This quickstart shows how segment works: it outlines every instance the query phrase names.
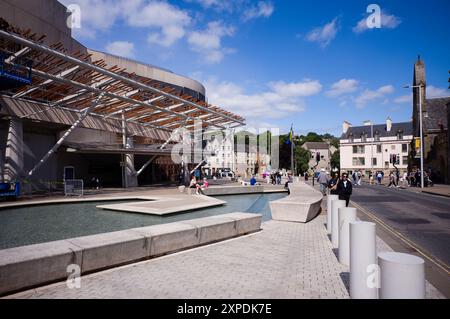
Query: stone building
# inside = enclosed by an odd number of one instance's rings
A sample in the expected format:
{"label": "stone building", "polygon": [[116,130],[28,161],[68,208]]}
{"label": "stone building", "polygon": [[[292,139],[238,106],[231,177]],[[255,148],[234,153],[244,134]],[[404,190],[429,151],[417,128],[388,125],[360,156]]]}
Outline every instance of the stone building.
{"label": "stone building", "polygon": [[335,167],[331,167],[331,158],[332,154],[336,151],[335,147],[326,142],[306,142],[301,147],[311,152],[311,157],[309,163],[309,168],[317,170],[321,170],[322,168],[330,172]]}
{"label": "stone building", "polygon": [[[420,136],[420,107],[419,102],[421,96],[422,102],[423,131],[424,165],[424,169],[431,172],[431,177],[434,182],[441,183],[450,183],[450,138],[448,132],[448,127],[450,112],[450,97],[427,99],[426,95],[427,91],[425,64],[419,57],[414,66],[413,86],[422,86],[413,88],[413,130],[415,138]],[[420,148],[412,147],[411,161],[410,165],[412,169],[420,167]]]}
{"label": "stone building", "polygon": [[384,124],[367,125],[354,127],[348,122],[343,122],[343,133],[340,139],[340,156],[341,170],[351,173],[354,171],[362,171],[366,176],[372,171],[382,171],[386,174],[397,169],[402,173],[408,170],[408,156],[410,145],[413,140],[412,122],[393,123],[389,117]]}

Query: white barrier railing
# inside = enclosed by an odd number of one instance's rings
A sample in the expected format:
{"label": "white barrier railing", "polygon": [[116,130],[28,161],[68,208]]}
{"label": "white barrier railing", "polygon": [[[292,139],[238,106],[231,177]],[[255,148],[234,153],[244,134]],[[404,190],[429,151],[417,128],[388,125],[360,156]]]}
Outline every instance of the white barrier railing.
{"label": "white barrier railing", "polygon": [[75,196],[82,197],[84,193],[84,184],[83,180],[71,179],[73,180],[65,180],[64,183],[64,192],[65,196]]}

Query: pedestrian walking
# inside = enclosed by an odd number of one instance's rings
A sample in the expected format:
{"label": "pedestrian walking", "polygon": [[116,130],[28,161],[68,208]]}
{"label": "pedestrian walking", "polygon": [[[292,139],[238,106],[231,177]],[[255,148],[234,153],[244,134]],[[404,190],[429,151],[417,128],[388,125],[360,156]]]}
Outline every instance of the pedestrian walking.
{"label": "pedestrian walking", "polygon": [[396,181],[396,177],[392,171],[389,176],[389,183],[387,187],[397,187]]}
{"label": "pedestrian walking", "polygon": [[329,182],[328,181],[328,186],[331,195],[338,195],[337,187],[339,182],[339,178],[337,173],[333,173],[333,175]]}
{"label": "pedestrian walking", "polygon": [[320,173],[317,179],[317,180],[320,185],[320,190],[325,197],[326,195],[326,191],[328,186],[329,178],[325,171],[326,170],[322,168]]}
{"label": "pedestrian walking", "polygon": [[338,182],[337,187],[337,192],[340,200],[345,200],[346,202],[346,207],[348,207],[351,195],[352,195],[352,183],[348,180],[348,176],[345,172],[344,174],[343,172],[341,180]]}
{"label": "pedestrian walking", "polygon": [[379,171],[377,174],[377,180],[379,185],[381,185],[383,176],[382,174],[383,173]]}

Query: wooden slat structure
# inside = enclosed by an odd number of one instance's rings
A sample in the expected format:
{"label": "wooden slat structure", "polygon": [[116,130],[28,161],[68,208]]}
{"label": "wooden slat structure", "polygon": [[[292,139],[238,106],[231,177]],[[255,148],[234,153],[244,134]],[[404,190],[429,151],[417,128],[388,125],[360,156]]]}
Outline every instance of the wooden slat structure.
{"label": "wooden slat structure", "polygon": [[[116,66],[108,66],[104,60],[92,61],[92,57],[88,54],[79,52],[68,53],[61,43],[56,43],[50,46],[46,46],[42,43],[45,37],[34,34],[30,30],[22,31],[11,27],[7,30],[0,30],[0,52],[11,57],[19,56],[32,61],[32,84],[18,88],[14,88],[2,93],[11,97],[35,101],[47,104],[53,108],[61,108],[84,112],[101,93],[105,93],[92,113],[107,118],[121,119],[123,114],[127,122],[141,125],[170,132],[181,126],[193,130],[195,120],[201,119],[203,128],[223,129],[245,125],[245,119],[223,109],[206,103],[191,96],[183,94],[166,84],[128,72]],[[10,60],[9,64],[14,64],[14,60]]]}

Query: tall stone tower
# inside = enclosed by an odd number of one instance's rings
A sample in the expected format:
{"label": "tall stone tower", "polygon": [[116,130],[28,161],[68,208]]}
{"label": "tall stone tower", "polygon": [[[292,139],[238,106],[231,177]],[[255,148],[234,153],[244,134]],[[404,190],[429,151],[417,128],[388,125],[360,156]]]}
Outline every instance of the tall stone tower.
{"label": "tall stone tower", "polygon": [[415,131],[415,136],[419,136],[419,99],[420,97],[419,90],[421,90],[422,106],[422,113],[426,113],[426,107],[425,103],[426,99],[426,84],[425,65],[419,56],[414,66],[413,86],[417,86],[422,85],[422,88],[413,88],[413,127]]}

